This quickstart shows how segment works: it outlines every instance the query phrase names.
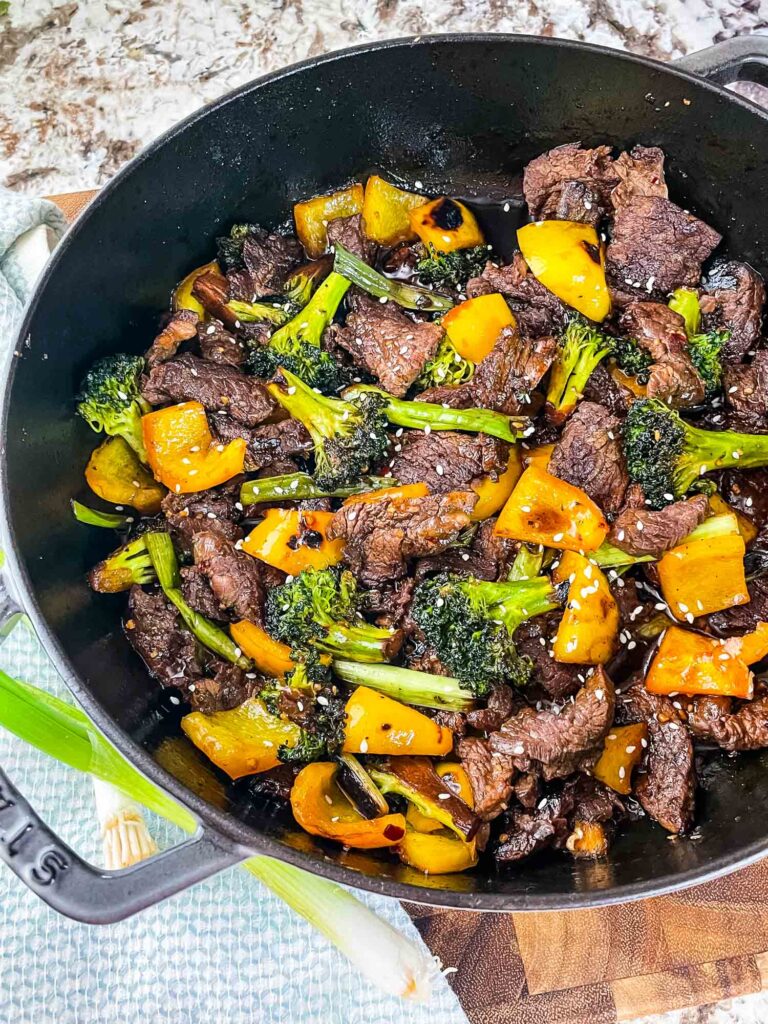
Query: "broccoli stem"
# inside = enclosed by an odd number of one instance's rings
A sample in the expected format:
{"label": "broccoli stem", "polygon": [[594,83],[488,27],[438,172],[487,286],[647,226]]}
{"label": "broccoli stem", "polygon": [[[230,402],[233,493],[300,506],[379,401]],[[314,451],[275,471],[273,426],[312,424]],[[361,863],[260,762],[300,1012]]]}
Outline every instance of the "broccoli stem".
{"label": "broccoli stem", "polygon": [[335,244],[334,270],[374,297],[390,299],[405,309],[424,311],[447,311],[454,306],[453,300],[423,287],[411,285],[385,277],[346,249],[339,243]]}
{"label": "broccoli stem", "polygon": [[246,481],[241,487],[240,500],[243,505],[252,505],[271,501],[307,499],[325,497],[345,498],[350,496],[393,486],[398,482],[391,477],[363,477],[355,483],[331,489],[321,488],[309,474],[298,472]]}
{"label": "broccoli stem", "polygon": [[535,579],[542,570],[544,552],[543,546],[538,546],[535,550],[523,543],[517,553],[513,564],[508,575],[509,582]]}
{"label": "broccoli stem", "polygon": [[267,322],[277,326],[283,326],[290,318],[290,312],[285,308],[285,304],[281,305],[276,305],[260,302],[249,303],[236,300],[231,300],[225,305],[242,323],[261,322]]}
{"label": "broccoli stem", "polygon": [[341,623],[330,623],[325,634],[314,641],[316,648],[335,656],[341,656],[353,661],[371,663],[381,662],[389,660],[394,631],[364,623],[348,625]]}
{"label": "broccoli stem", "polygon": [[463,687],[458,679],[446,676],[440,676],[385,664],[364,664],[335,658],[332,664],[334,673],[344,682],[353,686],[361,685],[385,694],[401,702],[422,707],[460,711],[472,710],[476,703],[472,693]]}
{"label": "broccoli stem", "polygon": [[491,608],[491,618],[502,621],[511,637],[521,623],[531,618],[562,607],[564,595],[561,586],[554,587],[548,577],[543,576],[506,583],[476,582],[475,587],[479,595]]}
{"label": "broccoli stem", "polygon": [[683,288],[674,290],[672,299],[668,303],[670,309],[682,316],[685,321],[686,334],[690,338],[699,333],[701,320],[699,299],[695,291]]}
{"label": "broccoli stem", "polygon": [[332,272],[321,284],[307,304],[287,323],[273,334],[268,345],[276,351],[291,351],[296,341],[302,342],[320,349],[324,330],[329,325],[350,285],[349,281],[337,273]]}
{"label": "broccoli stem", "polygon": [[340,423],[355,417],[357,411],[352,404],[341,399],[321,395],[290,371],[282,367],[281,372],[288,386],[284,389],[275,384],[268,385],[268,390],[293,418],[300,420],[309,432],[316,447],[328,438],[337,433]]}
{"label": "broccoli stem", "polygon": [[565,418],[574,408],[583,395],[584,389],[590,376],[599,363],[609,353],[610,348],[603,335],[591,327],[576,320],[572,320],[565,332],[557,358],[551,370],[547,401],[559,418]]}
{"label": "broccoli stem", "polygon": [[710,541],[728,535],[739,533],[738,521],[735,513],[723,513],[718,515],[712,516],[695,528],[681,543],[685,544],[700,541]]}
{"label": "broccoli stem", "polygon": [[657,561],[652,555],[635,556],[605,541],[599,548],[588,555],[589,559],[600,568],[611,568],[628,567],[635,564]]}
{"label": "broccoli stem", "polygon": [[252,661],[242,656],[240,649],[225,632],[201,614],[195,611],[187,604],[180,590],[180,577],[178,563],[171,538],[167,533],[156,533],[148,532],[143,538],[161,587],[167,597],[176,608],[185,624],[203,646],[246,671],[252,668]]}
{"label": "broccoli stem", "polygon": [[419,429],[452,430],[483,433],[513,443],[517,440],[526,422],[523,418],[510,416],[489,410],[473,408],[465,409],[446,408],[440,404],[416,401],[406,401],[392,397],[382,390],[371,385],[354,385],[343,393],[345,397],[354,398],[366,393],[378,394],[387,399],[382,411],[389,421],[398,426]]}
{"label": "broccoli stem", "polygon": [[768,435],[750,434],[733,431],[713,431],[695,427],[680,419],[684,432],[684,450],[673,473],[676,496],[683,496],[701,476],[717,470],[735,467],[741,469],[756,468],[768,465]]}

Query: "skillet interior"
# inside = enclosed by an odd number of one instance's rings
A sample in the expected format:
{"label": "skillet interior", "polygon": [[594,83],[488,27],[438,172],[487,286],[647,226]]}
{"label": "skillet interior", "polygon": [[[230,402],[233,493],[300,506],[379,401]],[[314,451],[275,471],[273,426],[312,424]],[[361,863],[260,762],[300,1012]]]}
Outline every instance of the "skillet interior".
{"label": "skillet interior", "polygon": [[[660,828],[643,821],[622,833],[605,865],[574,864],[564,857],[522,865],[507,876],[467,875],[432,880],[384,866],[367,855],[320,848],[307,836],[284,831],[281,822],[257,808],[246,819],[232,804],[208,768],[176,765],[174,773],[209,800],[205,803],[161,772],[145,750],[156,742],[156,689],[116,628],[124,599],[93,595],[84,583],[83,572],[109,549],[111,539],[74,522],[67,502],[82,489],[82,472],[95,437],[73,414],[72,398],[83,370],[98,356],[118,350],[144,351],[174,283],[192,267],[209,259],[214,237],[236,220],[274,224],[289,216],[293,200],[319,193],[374,169],[422,182],[427,191],[515,200],[521,167],[533,156],[564,141],[658,144],[665,149],[672,196],[724,232],[728,249],[768,273],[764,212],[768,207],[768,120],[749,104],[650,62],[590,47],[549,40],[488,36],[395,43],[329,57],[257,83],[193,117],[139,157],[109,186],[62,245],[28,314],[6,398],[6,496],[18,567],[26,576],[28,609],[64,676],[105,730],[139,766],[185,799],[202,817],[254,849],[260,847],[353,884],[428,902],[493,909],[593,904],[657,892],[718,873],[757,856],[768,847],[768,806],[764,783],[768,754],[718,761],[708,771],[698,805],[700,839],[670,842]],[[516,221],[514,205],[503,235],[511,238]]]}

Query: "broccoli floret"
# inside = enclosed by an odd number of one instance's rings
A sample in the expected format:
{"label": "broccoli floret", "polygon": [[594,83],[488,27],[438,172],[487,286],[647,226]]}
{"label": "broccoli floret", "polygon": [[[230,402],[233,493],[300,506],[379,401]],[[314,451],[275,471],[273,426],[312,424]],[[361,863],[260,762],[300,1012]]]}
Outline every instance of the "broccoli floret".
{"label": "broccoli floret", "polygon": [[649,372],[653,362],[652,356],[633,339],[627,338],[607,337],[606,340],[609,346],[610,354],[620,369],[625,373],[636,378],[639,384],[647,384],[649,377]]}
{"label": "broccoli floret", "polygon": [[442,662],[452,673],[478,696],[485,696],[493,683],[505,681],[523,686],[529,679],[532,666],[529,659],[519,655],[513,641],[514,632],[523,621],[562,606],[568,586],[554,587],[547,577],[502,583],[491,583],[452,574],[440,574],[421,583],[415,591],[411,615]]}
{"label": "broccoli floret", "polygon": [[471,278],[481,274],[488,260],[493,258],[490,246],[480,245],[475,247],[460,249],[444,253],[439,252],[429,247],[428,256],[417,263],[418,277],[423,284],[435,287],[462,289]]}
{"label": "broccoli floret", "polygon": [[126,543],[92,568],[88,574],[88,582],[92,589],[101,593],[114,593],[128,590],[134,584],[142,585],[155,582],[157,577],[143,537],[139,537]]}
{"label": "broccoli floret", "polygon": [[301,727],[302,733],[296,745],[281,745],[276,755],[283,763],[304,763],[312,761],[330,759],[343,745],[346,720],[344,700],[319,676],[328,676],[327,669],[317,673],[305,663],[299,663],[293,671],[288,674],[283,682],[275,681],[261,691],[260,698],[272,714],[290,719]]}
{"label": "broccoli floret", "polygon": [[304,264],[292,272],[286,280],[283,290],[285,298],[299,310],[305,307],[320,284],[328,275],[334,263],[329,255],[318,260]]}
{"label": "broccoli floret", "polygon": [[435,355],[426,363],[416,383],[420,390],[439,386],[456,386],[471,380],[474,374],[475,364],[458,353],[446,335],[442,340]]}
{"label": "broccoli floret", "polygon": [[244,269],[242,253],[244,239],[257,229],[251,224],[236,224],[231,228],[229,237],[216,238],[217,260],[225,273]]}
{"label": "broccoli floret", "polygon": [[768,465],[768,435],[757,435],[728,431],[712,431],[693,427],[682,419],[679,414],[656,399],[645,399],[632,404],[624,424],[622,441],[630,479],[642,486],[649,507],[658,509],[683,496],[707,473],[727,467],[750,468]]}
{"label": "broccoli floret", "polygon": [[610,351],[608,340],[600,331],[580,319],[574,318],[568,325],[561,340],[557,356],[551,370],[547,397],[549,417],[556,423],[563,422],[574,409],[581,398],[588,379],[598,364]]}
{"label": "broccoli floret", "polygon": [[83,379],[77,399],[77,411],[95,432],[102,431],[112,436],[123,436],[144,463],[147,459],[142,434],[141,417],[151,411],[151,407],[140,394],[140,379],[144,369],[143,357],[119,353],[102,358],[94,363]]}
{"label": "broccoli floret", "polygon": [[696,369],[704,381],[706,398],[711,398],[722,389],[723,376],[722,351],[724,346],[730,337],[730,330],[695,334],[689,338],[689,355]]}
{"label": "broccoli floret", "polygon": [[287,323],[296,311],[292,305],[284,299],[281,303],[263,302],[244,302],[236,300],[231,300],[225,305],[237,318],[242,323],[264,322],[279,327]]}
{"label": "broccoli floret", "polygon": [[349,286],[349,282],[338,274],[331,273],[317,290],[306,306],[292,319],[274,333],[266,344],[253,349],[248,360],[249,371],[261,377],[271,377],[278,368],[289,370],[312,388],[317,388],[323,392],[335,392],[349,380],[345,371],[322,346],[323,333],[332,320],[341,301]]}
{"label": "broccoli floret", "polygon": [[307,652],[324,652],[362,662],[380,662],[389,660],[397,651],[401,637],[397,631],[376,627],[365,622],[358,615],[360,600],[354,576],[347,570],[330,568],[319,570],[305,570],[291,581],[270,590],[267,599],[267,628],[271,635],[290,646],[294,656],[304,661]]}
{"label": "broccoli floret", "polygon": [[314,445],[315,465],[314,480],[322,489],[333,490],[358,482],[359,477],[382,460],[388,448],[387,423],[383,410],[388,402],[378,393],[364,393],[350,401],[320,395],[287,369],[282,367],[283,386],[271,383],[269,390],[291,416],[301,421],[311,435]]}

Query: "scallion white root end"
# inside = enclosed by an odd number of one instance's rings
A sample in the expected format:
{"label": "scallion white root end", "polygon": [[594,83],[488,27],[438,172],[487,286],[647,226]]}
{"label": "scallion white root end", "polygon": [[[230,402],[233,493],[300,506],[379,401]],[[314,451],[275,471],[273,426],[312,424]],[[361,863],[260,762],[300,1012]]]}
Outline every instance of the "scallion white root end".
{"label": "scallion white root end", "polygon": [[140,807],[109,784],[93,778],[97,814],[102,833],[105,867],[109,870],[117,870],[129,867],[154,855],[159,850],[149,831]]}

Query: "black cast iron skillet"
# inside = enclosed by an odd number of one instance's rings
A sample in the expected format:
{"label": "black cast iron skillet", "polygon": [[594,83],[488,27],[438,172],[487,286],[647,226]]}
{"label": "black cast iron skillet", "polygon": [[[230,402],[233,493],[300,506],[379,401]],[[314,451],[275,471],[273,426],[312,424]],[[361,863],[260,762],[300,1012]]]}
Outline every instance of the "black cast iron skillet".
{"label": "black cast iron skillet", "polygon": [[127,872],[111,874],[87,866],[49,830],[0,771],[0,856],[51,906],[82,921],[107,922],[127,916],[253,853],[267,853],[340,881],[402,898],[469,909],[519,910],[590,906],[663,893],[742,867],[768,852],[768,754],[720,760],[708,770],[698,807],[699,839],[670,842],[661,828],[644,820],[623,831],[605,863],[579,865],[562,856],[535,860],[504,874],[481,873],[430,879],[363,854],[322,847],[258,803],[252,807],[203,765],[169,774],[154,759],[157,689],[117,628],[123,602],[92,594],[82,575],[108,549],[110,539],[73,521],[67,503],[78,491],[95,436],[73,414],[73,396],[82,373],[95,357],[119,350],[144,351],[173,285],[192,267],[209,259],[214,237],[236,220],[274,224],[289,216],[292,203],[375,170],[422,182],[427,191],[512,201],[508,222],[490,214],[485,220],[505,248],[521,215],[518,172],[530,158],[562,142],[660,145],[666,152],[671,195],[723,232],[728,250],[768,273],[768,115],[720,86],[743,76],[768,84],[768,37],[733,40],[672,66],[595,47],[562,41],[498,35],[438,37],[382,43],[319,58],[252,83],[191,117],[150,146],[106,187],[61,243],[31,302],[5,377],[3,488],[10,570],[42,641],[70,689],[107,736],[137,767],[189,807],[202,823],[198,837]]}

